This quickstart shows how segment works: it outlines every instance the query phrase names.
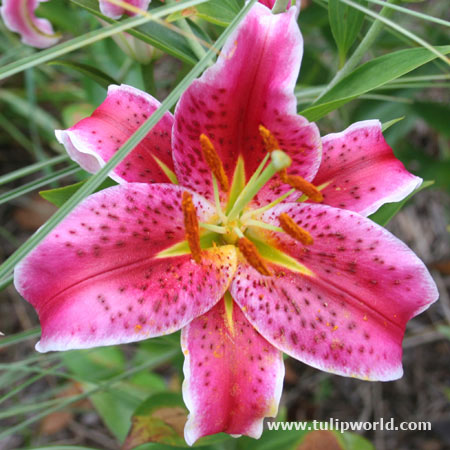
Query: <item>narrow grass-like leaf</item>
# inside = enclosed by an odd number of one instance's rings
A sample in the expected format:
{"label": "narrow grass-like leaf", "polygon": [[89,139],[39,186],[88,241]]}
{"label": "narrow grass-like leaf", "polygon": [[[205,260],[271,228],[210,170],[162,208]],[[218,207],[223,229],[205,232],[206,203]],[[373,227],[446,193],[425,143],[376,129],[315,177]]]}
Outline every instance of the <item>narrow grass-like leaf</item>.
{"label": "narrow grass-like leaf", "polygon": [[401,12],[402,14],[406,14],[411,15],[420,19],[431,22],[448,27],[450,27],[450,22],[446,21],[446,20],[431,16],[412,9],[402,7],[398,5],[394,4],[387,3],[386,1],[380,0],[367,0],[365,1],[379,5],[385,6],[391,9]]}
{"label": "narrow grass-like leaf", "polygon": [[60,66],[77,72],[96,82],[101,86],[106,89],[111,84],[118,84],[116,80],[109,75],[97,68],[92,66],[74,61],[56,60],[48,63],[49,65],[56,66]]}
{"label": "narrow grass-like leaf", "polygon": [[[368,92],[380,87],[393,80],[435,59],[436,55],[425,49],[420,48],[402,50],[384,55],[367,62],[359,67],[340,81],[330,90],[325,95],[320,98],[319,102],[304,110],[299,113],[306,117],[311,121],[315,121],[348,102]],[[450,53],[450,45],[437,47],[441,53],[446,54]]]}
{"label": "narrow grass-like leaf", "polygon": [[[53,204],[58,207],[60,207],[76,192],[86,183],[86,180],[77,183],[59,188],[47,190],[39,192],[40,196]],[[96,190],[96,192],[107,188],[116,185],[117,183],[108,177]]]}
{"label": "narrow grass-like leaf", "polygon": [[24,341],[35,338],[39,336],[41,331],[40,326],[32,329],[9,336],[3,337],[0,338],[0,349],[23,342]]}
{"label": "narrow grass-like leaf", "polygon": [[450,60],[442,53],[437,49],[424,40],[408,30],[389,19],[378,14],[367,8],[366,8],[355,2],[350,0],[339,0],[342,2],[372,17],[382,22],[394,30],[415,42],[425,48],[439,58],[445,63],[450,66]]}
{"label": "narrow grass-like leaf", "polygon": [[391,120],[382,124],[382,132],[386,131],[389,128],[395,124],[401,121],[406,117],[404,116],[403,116]]}
{"label": "narrow grass-like leaf", "polygon": [[50,159],[32,164],[25,167],[9,173],[2,176],[0,176],[0,185],[8,183],[17,179],[36,172],[45,168],[68,160],[70,156],[66,155],[61,155]]}
{"label": "narrow grass-like leaf", "polygon": [[1,80],[27,69],[49,61],[71,52],[75,50],[79,49],[123,31],[129,31],[133,28],[144,24],[152,20],[160,18],[182,9],[203,3],[208,0],[188,0],[172,5],[163,6],[152,11],[151,15],[147,15],[143,17],[133,17],[114,24],[107,27],[95,30],[73,39],[62,43],[45,50],[38,52],[14,62],[0,68],[0,80]]}
{"label": "narrow grass-like leaf", "polygon": [[82,171],[78,166],[71,166],[66,168],[23,185],[9,191],[0,195],[0,205],[21,196],[40,188],[41,187],[52,183],[70,175],[72,175]]}
{"label": "narrow grass-like leaf", "polygon": [[[330,25],[332,33],[338,48],[339,58],[342,64],[344,62],[346,54],[354,42],[360,31],[364,21],[364,13],[343,3],[341,0],[328,0],[328,12]],[[366,4],[365,0],[354,0],[360,4]]]}

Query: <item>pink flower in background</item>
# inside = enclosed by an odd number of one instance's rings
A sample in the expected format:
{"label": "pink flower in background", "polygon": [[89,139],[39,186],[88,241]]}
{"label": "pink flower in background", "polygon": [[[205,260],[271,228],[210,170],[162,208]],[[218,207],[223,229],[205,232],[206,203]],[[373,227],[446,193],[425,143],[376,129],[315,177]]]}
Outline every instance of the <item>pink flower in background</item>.
{"label": "pink flower in background", "polygon": [[[402,199],[422,182],[403,167],[383,138],[379,121],[358,122],[344,131],[321,139],[316,126],[297,114],[294,89],[301,62],[303,42],[295,19],[296,7],[276,16],[265,6],[257,3],[227,42],[216,63],[183,93],[173,116],[168,112],[123,162],[110,175],[121,184],[87,197],[54,231],[15,268],[15,286],[37,310],[43,329],[38,351],[63,350],[125,343],[182,330],[181,343],[185,357],[183,395],[190,413],[185,430],[186,441],[191,445],[200,437],[220,432],[260,437],[264,417],[276,416],[284,373],[282,352],[320,369],[342,375],[374,380],[392,380],[401,376],[402,341],[406,323],[437,299],[437,289],[424,264],[397,238],[365,217],[384,203]],[[74,160],[91,173],[97,171],[160,105],[152,96],[125,85],[109,87],[107,98],[92,115],[65,131],[57,131],[57,137]]]}
{"label": "pink flower in background", "polygon": [[[105,15],[114,19],[118,19],[124,14],[132,16],[136,14],[136,13],[127,9],[108,0],[99,0],[100,11]],[[136,8],[138,8],[146,12],[151,1],[151,0],[121,0],[125,3]]]}
{"label": "pink flower in background", "polygon": [[48,0],[4,0],[0,8],[0,12],[6,26],[11,30],[20,34],[23,42],[28,45],[39,48],[46,48],[55,44],[60,38],[59,34],[54,33],[52,26],[48,20],[41,18],[37,18],[35,14],[36,9],[40,3]]}

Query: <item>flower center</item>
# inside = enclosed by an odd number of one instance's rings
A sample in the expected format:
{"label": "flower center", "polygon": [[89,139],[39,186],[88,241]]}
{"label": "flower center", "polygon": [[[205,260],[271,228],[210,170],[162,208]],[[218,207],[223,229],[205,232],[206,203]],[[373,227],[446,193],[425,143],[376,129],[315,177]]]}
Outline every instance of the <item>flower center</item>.
{"label": "flower center", "polygon": [[[198,264],[201,260],[200,227],[214,234],[213,242],[218,245],[233,244],[237,246],[242,257],[262,275],[268,276],[273,275],[263,256],[259,253],[252,228],[259,228],[284,233],[305,245],[313,245],[313,239],[309,233],[298,225],[288,214],[282,213],[279,217],[279,226],[275,226],[256,219],[263,212],[275,206],[289,196],[296,190],[304,193],[300,201],[308,199],[315,202],[324,201],[319,188],[301,177],[296,175],[288,175],[287,170],[291,163],[291,158],[281,149],[275,136],[267,129],[261,125],[259,129],[263,143],[267,151],[267,155],[246,184],[237,193],[234,185],[230,190],[229,181],[221,160],[211,140],[204,133],[200,137],[200,143],[203,155],[211,171],[215,205],[217,214],[215,223],[199,223],[197,217],[191,194],[183,191],[182,206],[184,218],[186,237],[193,258]],[[282,182],[292,187],[289,191],[262,208],[248,210],[248,205],[272,177],[279,175]],[[223,192],[228,194],[228,204],[225,212],[222,208],[219,191],[219,185]],[[233,184],[239,177],[235,174]]]}

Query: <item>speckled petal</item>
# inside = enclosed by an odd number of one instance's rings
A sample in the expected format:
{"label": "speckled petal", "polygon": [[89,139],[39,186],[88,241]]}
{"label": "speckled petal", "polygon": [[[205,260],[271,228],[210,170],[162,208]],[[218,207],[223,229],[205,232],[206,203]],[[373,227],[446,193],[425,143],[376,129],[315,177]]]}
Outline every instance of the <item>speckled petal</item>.
{"label": "speckled petal", "polygon": [[278,216],[285,211],[300,226],[310,232],[315,242],[306,247],[283,233],[267,232],[266,238],[275,246],[311,271],[310,275],[300,273],[299,269],[275,264],[271,266],[274,276],[265,278],[243,262],[239,265],[230,291],[248,319],[267,340],[284,352],[314,367],[342,375],[375,380],[392,380],[402,376],[402,341],[407,321],[424,310],[438,298],[437,288],[425,266],[408,247],[383,228],[356,213],[323,205],[291,203],[277,206],[261,216],[265,222],[279,226]]}
{"label": "speckled petal", "polygon": [[[111,85],[108,89],[108,95],[104,102],[95,110],[91,116],[82,120],[67,130],[59,130],[55,131],[58,141],[64,145],[70,157],[77,162],[87,171],[94,173],[100,169],[117,151],[125,142],[153,113],[161,105],[158,101],[148,94],[130,86],[124,85],[119,86]],[[119,183],[129,182],[164,183],[170,181],[163,171],[155,158],[159,159],[163,163],[172,171],[173,165],[171,153],[171,136],[173,120],[172,114],[168,111],[158,123],[141,142],[113,171],[109,176]]]}
{"label": "speckled petal", "polygon": [[11,30],[20,34],[23,42],[28,45],[39,48],[47,48],[57,43],[59,39],[59,35],[54,34],[52,26],[48,20],[36,17],[35,11],[40,3],[48,0],[3,0],[2,5],[0,8],[0,13],[7,27]]}
{"label": "speckled petal", "polygon": [[[130,183],[101,191],[87,198],[39,245],[16,267],[14,280],[18,292],[35,307],[39,315],[42,328],[42,339],[37,345],[38,351],[61,350],[109,345],[140,340],[176,331],[211,308],[224,295],[235,269],[236,259],[234,247],[228,246],[202,251],[202,264],[196,264],[187,253],[168,257],[158,256],[160,252],[183,240],[185,235],[180,195],[184,189],[168,184],[156,184]],[[207,221],[213,213],[213,208],[207,201],[193,193],[194,203],[200,220]]]}
{"label": "speckled petal", "polygon": [[400,201],[421,185],[422,179],[413,175],[406,170],[404,166],[395,156],[391,148],[384,139],[381,129],[381,123],[377,120],[369,120],[355,123],[342,132],[330,134],[323,138],[323,156],[322,163],[313,183],[319,186],[328,182],[327,188],[323,189],[324,203],[337,207],[355,211],[365,216],[372,214],[385,203]]}
{"label": "speckled petal", "polygon": [[185,402],[190,412],[185,429],[185,440],[190,446],[200,437],[222,432],[234,435],[247,435],[258,439],[261,435],[264,417],[276,415],[281,394],[284,375],[284,366],[281,353],[265,340],[246,319],[237,304],[233,304],[232,313],[228,317],[225,308],[223,299],[212,309],[192,322],[182,330],[182,348],[185,355],[183,393]]}
{"label": "speckled petal", "polygon": [[[202,132],[209,137],[221,159],[229,179],[232,180],[238,158],[241,154],[244,160],[247,179],[251,176],[266,154],[258,127],[262,124],[276,136],[281,148],[289,154],[294,161],[288,173],[301,175],[309,180],[313,178],[320,164],[321,142],[317,127],[296,113],[296,101],[294,89],[300,66],[303,43],[295,17],[295,8],[290,8],[288,12],[274,15],[265,5],[256,4],[227,42],[219,56],[217,63],[206,71],[201,78],[193,82],[182,96],[176,110],[173,139],[176,173],[181,184],[189,187],[209,199],[213,197],[210,171],[201,153],[199,138]],[[257,204],[265,203],[288,190],[289,186],[280,184],[277,178],[268,183],[255,200]]]}
{"label": "speckled petal", "polygon": [[[124,14],[131,16],[137,15],[135,13],[126,9],[121,6],[112,3],[107,0],[100,0],[100,11],[105,15],[109,17],[114,19],[118,19]],[[123,1],[131,6],[137,7],[143,11],[147,11],[151,0],[121,0]]]}

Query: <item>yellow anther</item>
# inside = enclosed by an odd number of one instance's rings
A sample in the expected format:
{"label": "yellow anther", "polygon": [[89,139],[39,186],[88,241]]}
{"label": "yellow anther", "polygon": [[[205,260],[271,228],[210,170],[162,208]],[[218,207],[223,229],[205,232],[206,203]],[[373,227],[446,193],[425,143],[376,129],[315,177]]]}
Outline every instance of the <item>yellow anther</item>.
{"label": "yellow anther", "polygon": [[288,175],[285,169],[279,172],[281,180],[285,183],[288,184],[297,190],[300,191],[308,197],[314,202],[323,202],[323,196],[319,189],[311,183],[304,179],[303,177],[295,175]]}
{"label": "yellow anther", "polygon": [[313,239],[309,232],[297,225],[293,219],[289,215],[285,213],[281,213],[279,217],[280,226],[284,231],[294,239],[304,244],[305,245],[309,245],[313,244]]}
{"label": "yellow anther", "polygon": [[243,237],[238,240],[238,245],[239,249],[244,256],[248,263],[260,273],[266,276],[270,276],[273,274],[270,270],[266,265],[263,259],[258,252],[256,247],[250,240],[245,237]]}
{"label": "yellow anther", "polygon": [[280,149],[278,141],[272,133],[266,128],[262,125],[259,125],[259,131],[261,136],[263,140],[264,145],[267,152],[272,152],[273,150]]}
{"label": "yellow anther", "polygon": [[210,139],[204,134],[200,134],[200,142],[203,155],[207,163],[218,182],[223,191],[228,192],[229,188],[229,181],[224,169],[222,162]]}
{"label": "yellow anther", "polygon": [[192,195],[188,192],[184,190],[182,197],[182,208],[184,219],[186,239],[188,243],[193,258],[196,263],[201,263],[201,251],[199,235],[199,225],[196,213],[196,210],[192,200]]}

